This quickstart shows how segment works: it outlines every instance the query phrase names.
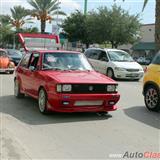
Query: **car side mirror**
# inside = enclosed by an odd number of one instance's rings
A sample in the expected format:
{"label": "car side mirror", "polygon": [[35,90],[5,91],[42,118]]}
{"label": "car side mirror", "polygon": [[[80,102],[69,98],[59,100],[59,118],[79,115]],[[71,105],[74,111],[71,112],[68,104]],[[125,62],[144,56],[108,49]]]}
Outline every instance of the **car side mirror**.
{"label": "car side mirror", "polygon": [[29,69],[29,70],[34,71],[35,71],[35,67],[34,66],[30,66]]}

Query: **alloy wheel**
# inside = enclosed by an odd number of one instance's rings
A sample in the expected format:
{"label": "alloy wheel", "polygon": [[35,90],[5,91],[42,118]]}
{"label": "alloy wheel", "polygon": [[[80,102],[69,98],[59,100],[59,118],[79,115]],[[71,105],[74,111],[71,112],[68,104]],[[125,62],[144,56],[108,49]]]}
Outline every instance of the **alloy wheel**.
{"label": "alloy wheel", "polygon": [[39,109],[41,113],[44,113],[46,109],[46,94],[44,90],[42,88],[39,93],[38,103],[39,105]]}
{"label": "alloy wheel", "polygon": [[146,91],[145,100],[146,104],[148,108],[152,109],[156,107],[158,105],[159,97],[157,90],[154,88],[150,88]]}

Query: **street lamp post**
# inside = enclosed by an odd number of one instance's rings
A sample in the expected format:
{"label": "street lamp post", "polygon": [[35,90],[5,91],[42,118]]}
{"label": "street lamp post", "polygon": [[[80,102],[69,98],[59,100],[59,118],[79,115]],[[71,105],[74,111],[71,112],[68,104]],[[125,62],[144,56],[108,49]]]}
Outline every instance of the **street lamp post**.
{"label": "street lamp post", "polygon": [[89,0],[85,0],[84,5],[84,13],[86,16],[87,12],[87,1]]}

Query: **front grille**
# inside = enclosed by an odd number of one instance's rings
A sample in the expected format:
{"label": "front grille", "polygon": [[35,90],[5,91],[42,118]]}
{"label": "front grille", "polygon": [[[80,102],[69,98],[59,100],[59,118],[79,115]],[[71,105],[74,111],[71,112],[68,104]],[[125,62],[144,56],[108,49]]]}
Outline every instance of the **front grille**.
{"label": "front grille", "polygon": [[139,69],[125,69],[129,72],[139,72]]}
{"label": "front grille", "polygon": [[107,84],[72,84],[72,93],[83,94],[90,94],[103,93],[107,93]]}

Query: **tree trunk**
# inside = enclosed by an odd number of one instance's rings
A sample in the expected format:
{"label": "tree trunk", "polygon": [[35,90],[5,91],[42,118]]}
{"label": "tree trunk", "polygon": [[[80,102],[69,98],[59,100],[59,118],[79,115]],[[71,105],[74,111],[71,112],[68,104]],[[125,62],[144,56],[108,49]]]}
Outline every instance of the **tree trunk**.
{"label": "tree trunk", "polygon": [[88,50],[89,46],[89,43],[86,43],[86,47]]}
{"label": "tree trunk", "polygon": [[155,36],[156,50],[160,50],[160,0],[156,0],[156,15],[155,30]]}
{"label": "tree trunk", "polygon": [[45,32],[46,22],[47,21],[42,21],[41,19],[41,33],[44,33]]}

